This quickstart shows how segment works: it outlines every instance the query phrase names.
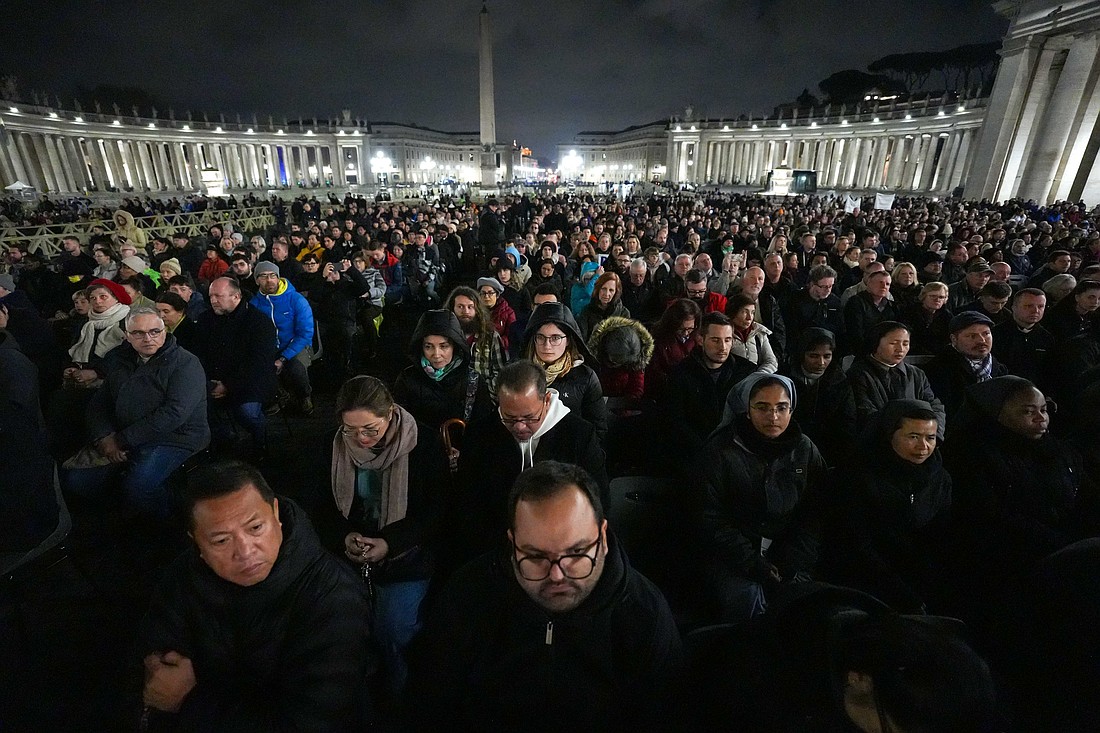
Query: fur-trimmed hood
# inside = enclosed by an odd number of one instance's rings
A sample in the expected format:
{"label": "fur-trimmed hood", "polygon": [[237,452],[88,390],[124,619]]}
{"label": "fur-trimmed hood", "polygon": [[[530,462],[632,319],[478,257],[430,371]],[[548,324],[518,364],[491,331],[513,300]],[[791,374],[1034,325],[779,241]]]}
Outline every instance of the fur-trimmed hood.
{"label": "fur-trimmed hood", "polygon": [[640,371],[646,369],[654,353],[654,339],[647,329],[637,320],[616,316],[608,316],[596,325],[589,339],[588,346],[602,366],[613,368],[627,368]]}

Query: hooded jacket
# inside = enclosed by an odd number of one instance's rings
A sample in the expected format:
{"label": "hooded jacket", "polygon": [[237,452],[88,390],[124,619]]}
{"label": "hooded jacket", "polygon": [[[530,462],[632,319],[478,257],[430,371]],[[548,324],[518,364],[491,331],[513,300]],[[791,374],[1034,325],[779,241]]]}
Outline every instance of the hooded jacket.
{"label": "hooded jacket", "polygon": [[[467,557],[472,557],[492,547],[502,538],[509,525],[507,518],[507,498],[523,466],[524,456],[523,448],[501,422],[498,415],[490,414],[481,419],[470,422],[463,438],[464,447],[459,460],[459,485],[465,543],[472,551]],[[605,454],[592,426],[562,403],[565,410],[551,429],[541,431],[533,450],[533,462],[553,460],[579,465],[587,471],[601,487],[601,497],[606,503],[608,483]],[[552,400],[561,405],[560,395]]]}
{"label": "hooded jacket", "polygon": [[308,302],[285,278],[280,278],[278,290],[270,296],[259,291],[249,303],[260,312],[270,318],[276,329],[278,350],[277,358],[292,359],[300,352],[311,345],[314,332],[314,317]]}
{"label": "hooded jacket", "polygon": [[[812,442],[801,432],[793,419],[782,435],[769,441],[774,447],[774,455],[754,451],[742,434],[754,430],[744,412],[738,412],[731,421],[719,427],[706,441],[697,461],[703,508],[701,528],[706,562],[717,572],[765,583],[768,575],[761,550],[763,538],[771,539],[767,562],[775,565],[785,579],[813,572],[817,562],[821,517],[821,493],[826,476],[826,464]],[[754,374],[752,378],[783,378],[772,375]]]}
{"label": "hooded jacket", "polygon": [[192,547],[169,566],[140,626],[138,647],[141,656],[173,650],[191,659],[197,683],[174,716],[178,730],[276,731],[285,729],[339,731],[361,730],[365,722],[369,607],[364,584],[349,567],[323,549],[305,513],[292,501],[279,497],[279,516],[284,538],[268,578],[250,587],[239,586],[216,575]]}
{"label": "hooded jacket", "polygon": [[[476,381],[471,418],[486,416],[491,412],[491,401],[485,380],[480,378],[472,368],[471,354],[457,318],[452,312],[444,310],[428,310],[419,320],[409,344],[409,355],[413,362],[400,373],[394,386],[394,399],[420,422],[437,431],[444,421],[452,418],[463,419],[471,377]],[[438,381],[428,375],[421,364],[423,339],[430,335],[443,336],[453,345],[453,359],[461,361]]]}
{"label": "hooded jacket", "polygon": [[[609,533],[602,574],[590,595],[573,611],[551,614],[532,601],[516,580],[511,562],[499,551],[483,555],[460,570],[445,587],[437,605],[409,651],[410,679],[405,700],[408,728],[415,731],[437,731],[442,720],[454,731],[640,731],[667,730],[673,686],[681,673],[682,649],[673,618],[659,589],[631,567],[615,536]],[[548,715],[544,709],[547,698],[567,701]]]}
{"label": "hooded jacket", "polygon": [[565,375],[555,380],[552,385],[565,405],[572,411],[592,424],[598,438],[601,442],[607,430],[608,415],[601,384],[595,369],[598,363],[581,334],[572,313],[562,303],[544,303],[534,309],[524,334],[524,345],[521,353],[533,353],[533,343],[535,335],[542,326],[551,323],[563,331],[578,351],[580,358]]}
{"label": "hooded jacket", "polygon": [[598,323],[589,340],[590,349],[599,356],[598,374],[604,394],[609,397],[626,397],[637,400],[643,396],[645,385],[645,371],[654,352],[654,340],[646,328],[639,322],[633,319],[611,316]]}

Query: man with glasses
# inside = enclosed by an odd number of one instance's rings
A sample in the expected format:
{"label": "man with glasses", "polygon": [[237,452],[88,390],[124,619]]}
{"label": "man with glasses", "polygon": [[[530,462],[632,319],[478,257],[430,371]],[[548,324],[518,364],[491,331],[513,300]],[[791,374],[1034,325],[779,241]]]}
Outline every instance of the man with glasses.
{"label": "man with glasses", "polygon": [[102,495],[120,472],[124,474],[121,483],[126,502],[134,509],[156,518],[167,519],[171,509],[169,492],[164,486],[167,477],[188,458],[208,446],[210,435],[206,413],[205,373],[198,359],[178,345],[155,309],[136,305],[125,318],[126,341],[106,354],[100,367],[105,376],[103,385],[93,396],[87,410],[88,432],[99,458],[98,465],[65,471],[65,488],[73,493],[85,495]]}
{"label": "man with glasses", "polygon": [[652,583],[631,567],[605,518],[598,483],[581,467],[545,460],[519,475],[507,499],[507,530],[498,535],[509,542],[466,565],[452,577],[410,651],[410,681],[407,690],[406,722],[411,730],[437,730],[442,719],[454,730],[557,730],[646,731],[668,727],[671,693],[683,659],[679,636],[665,599]]}
{"label": "man with glasses", "polygon": [[711,291],[706,272],[698,269],[692,269],[685,275],[685,291],[686,297],[696,302],[704,314],[715,312],[724,313],[726,309],[727,299],[725,295]]}
{"label": "man with glasses", "polygon": [[787,339],[788,351],[792,353],[806,329],[813,327],[825,329],[833,334],[839,341],[844,331],[843,311],[839,296],[833,291],[837,278],[837,272],[829,265],[819,265],[809,269],[807,286],[793,294],[788,304],[784,319],[787,325]]}
{"label": "man with glasses", "polygon": [[463,439],[464,448],[459,463],[459,482],[468,510],[463,515],[469,534],[468,542],[475,554],[489,549],[494,538],[499,538],[507,527],[506,501],[510,488],[521,471],[545,460],[563,461],[581,466],[596,478],[602,492],[606,492],[605,454],[590,423],[570,410],[561,400],[556,390],[547,388],[545,370],[532,362],[524,360],[511,363],[502,369],[497,380],[498,415],[471,422]]}

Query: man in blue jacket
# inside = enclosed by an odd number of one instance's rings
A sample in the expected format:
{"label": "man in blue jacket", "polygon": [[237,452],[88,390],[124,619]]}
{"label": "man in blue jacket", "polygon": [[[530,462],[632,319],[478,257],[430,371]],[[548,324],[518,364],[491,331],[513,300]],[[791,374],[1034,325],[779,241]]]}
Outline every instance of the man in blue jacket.
{"label": "man in blue jacket", "polygon": [[277,352],[275,367],[280,383],[288,389],[298,401],[301,411],[307,415],[312,414],[313,408],[308,370],[312,360],[311,346],[314,332],[314,316],[308,302],[285,278],[281,278],[279,267],[271,262],[259,262],[256,267],[254,276],[259,290],[249,303],[272,320],[277,332]]}

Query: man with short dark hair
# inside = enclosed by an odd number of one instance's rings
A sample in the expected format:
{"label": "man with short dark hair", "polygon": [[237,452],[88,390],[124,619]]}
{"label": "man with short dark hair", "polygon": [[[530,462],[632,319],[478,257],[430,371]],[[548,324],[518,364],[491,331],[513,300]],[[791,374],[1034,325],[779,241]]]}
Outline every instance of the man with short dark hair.
{"label": "man with short dark hair", "polygon": [[[528,469],[516,479],[507,507],[507,551],[489,553],[466,565],[451,579],[410,652],[410,678],[406,699],[408,729],[437,731],[442,720],[452,729],[467,731],[514,730],[633,731],[665,730],[670,724],[672,693],[683,660],[679,637],[667,604],[656,587],[631,567],[605,519],[598,483],[580,467],[546,460]],[[543,709],[547,700],[559,700],[550,716]]]}
{"label": "man with short dark hair", "polygon": [[496,415],[471,422],[463,438],[464,448],[460,456],[458,482],[463,494],[462,500],[470,509],[463,514],[470,531],[470,542],[477,551],[485,551],[488,539],[501,536],[506,526],[506,499],[511,486],[521,471],[541,461],[556,460],[579,465],[595,477],[604,493],[607,486],[604,452],[590,423],[570,410],[561,400],[556,390],[547,388],[545,370],[530,361],[520,360],[505,366],[497,378],[498,411]]}
{"label": "man with short dark hair", "polygon": [[710,313],[703,316],[698,332],[699,346],[671,370],[665,388],[658,397],[658,408],[662,424],[676,427],[667,433],[668,459],[678,464],[688,461],[710,433],[718,425],[726,398],[734,385],[756,369],[755,363],[732,353],[734,335],[731,321],[724,313]]}
{"label": "man with short dark hair", "polygon": [[956,313],[971,311],[981,313],[998,325],[1011,319],[1010,309],[1005,307],[1008,303],[1012,295],[1012,287],[1006,282],[990,279],[977,294],[977,300],[960,308]]}
{"label": "man with short dark hair", "polygon": [[789,301],[784,320],[787,326],[787,339],[788,353],[792,353],[802,334],[806,329],[814,327],[830,331],[839,340],[844,331],[843,312],[839,297],[833,291],[837,276],[836,271],[827,265],[818,265],[809,270],[806,287],[794,293]]}
{"label": "man with short dark hair", "polygon": [[195,546],[170,565],[139,630],[139,648],[145,667],[143,701],[150,716],[178,730],[355,730],[367,724],[368,601],[363,583],[350,568],[323,549],[305,513],[291,499],[277,499],[258,470],[235,460],[202,465],[190,474],[184,496],[188,529]]}
{"label": "man with short dark hair", "polygon": [[714,312],[725,313],[727,298],[723,295],[710,290],[706,273],[696,269],[691,269],[684,278],[685,284],[685,293],[686,297],[696,302],[704,314]]}
{"label": "man with short dark hair", "polygon": [[191,282],[186,276],[176,275],[167,281],[169,291],[181,297],[186,304],[186,317],[194,322],[199,316],[208,309],[208,305],[202,293],[193,289]]}

